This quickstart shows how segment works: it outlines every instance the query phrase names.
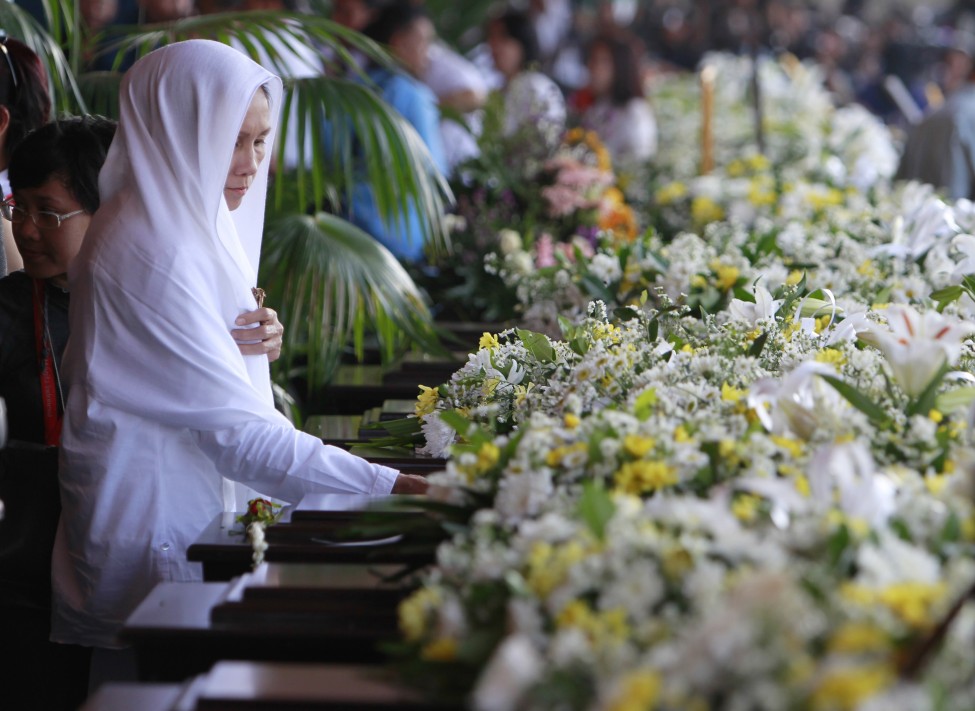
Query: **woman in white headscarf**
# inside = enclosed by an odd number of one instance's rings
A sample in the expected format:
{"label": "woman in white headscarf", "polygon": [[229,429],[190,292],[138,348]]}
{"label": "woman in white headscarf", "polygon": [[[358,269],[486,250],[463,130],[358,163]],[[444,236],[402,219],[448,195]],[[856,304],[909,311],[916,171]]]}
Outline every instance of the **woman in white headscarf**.
{"label": "woman in white headscarf", "polygon": [[229,46],[197,39],[159,49],[135,64],[122,81],[119,128],[100,176],[101,207],[92,221],[83,247],[69,272],[71,339],[63,367],[70,386],[63,431],[61,473],[63,512],[55,546],[53,639],[110,649],[124,620],[158,582],[199,580],[202,572],[186,560],[186,548],[222,509],[234,505],[233,480],[290,503],[310,492],[417,493],[426,482],[362,460],[297,430],[273,408],[267,355],[243,355],[231,333],[241,314],[252,311],[262,230],[270,148],[282,91],[279,79]]}

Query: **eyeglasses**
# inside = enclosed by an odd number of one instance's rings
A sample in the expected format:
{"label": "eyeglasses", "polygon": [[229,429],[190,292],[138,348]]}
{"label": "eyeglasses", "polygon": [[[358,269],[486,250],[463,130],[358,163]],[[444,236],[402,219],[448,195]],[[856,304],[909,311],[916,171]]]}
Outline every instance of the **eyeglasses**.
{"label": "eyeglasses", "polygon": [[0,53],[2,53],[7,64],[14,89],[16,90],[19,84],[16,71],[9,51],[6,45],[8,38],[5,32],[0,37]]}
{"label": "eyeglasses", "polygon": [[47,211],[40,211],[32,213],[7,201],[2,201],[0,205],[0,214],[13,224],[21,224],[30,216],[31,220],[38,229],[47,230],[57,230],[63,221],[75,216],[87,212],[82,209],[63,214]]}

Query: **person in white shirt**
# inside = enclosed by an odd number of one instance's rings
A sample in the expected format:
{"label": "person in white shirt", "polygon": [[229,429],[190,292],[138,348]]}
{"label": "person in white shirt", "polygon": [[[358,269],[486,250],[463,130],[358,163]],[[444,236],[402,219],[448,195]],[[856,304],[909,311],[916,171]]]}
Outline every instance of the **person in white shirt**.
{"label": "person in white shirt", "polygon": [[565,102],[561,89],[548,77],[535,69],[540,57],[538,42],[527,14],[516,10],[509,10],[489,21],[487,39],[496,68],[504,78],[504,130],[507,135],[511,135],[527,127],[535,126],[547,142],[554,144],[560,138],[565,126],[566,114]]}
{"label": "person in white shirt", "polygon": [[451,117],[442,117],[440,121],[441,138],[445,151],[445,158],[448,175],[461,162],[478,155],[477,141],[473,133],[477,129],[471,113],[484,106],[488,92],[487,81],[476,65],[440,41],[435,41],[430,44],[427,54],[426,69],[421,79],[435,94],[441,109],[449,109],[459,112],[467,127],[463,126]]}
{"label": "person in white shirt", "polygon": [[[92,684],[127,674],[103,671],[101,664],[125,668],[125,654],[111,654],[125,619],[158,582],[201,580],[202,570],[186,560],[186,550],[218,513],[235,508],[237,483],[286,502],[295,502],[308,493],[421,493],[427,482],[368,462],[296,430],[273,406],[268,360],[255,342],[257,353],[244,355],[231,333],[256,306],[255,285],[262,233],[270,153],[282,95],[281,80],[233,48],[207,40],[190,40],[158,49],[137,62],[121,82],[119,127],[98,180],[101,203],[77,257],[69,268],[71,341],[64,356],[63,376],[68,390],[62,437],[60,472],[62,514],[53,552],[53,641],[93,646]],[[256,327],[256,342],[266,335]]]}
{"label": "person in white shirt", "polygon": [[590,79],[587,93],[592,103],[583,112],[581,122],[584,127],[595,131],[608,149],[617,169],[624,170],[644,164],[657,152],[657,126],[652,110],[643,92],[638,59],[631,43],[620,37],[605,35],[595,39],[590,46],[588,64]]}

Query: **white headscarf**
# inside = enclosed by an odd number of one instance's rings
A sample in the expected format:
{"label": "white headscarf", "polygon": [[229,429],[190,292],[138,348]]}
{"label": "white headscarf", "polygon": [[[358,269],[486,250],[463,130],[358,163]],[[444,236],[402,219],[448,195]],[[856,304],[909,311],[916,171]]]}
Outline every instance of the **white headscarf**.
{"label": "white headscarf", "polygon": [[262,235],[269,160],[264,160],[241,206],[231,214],[223,193],[236,139],[253,97],[264,86],[270,95],[271,125],[276,127],[283,89],[278,78],[227,45],[205,40],[190,40],[158,49],[133,66],[122,81],[120,126],[100,175],[101,208],[94,216],[81,253],[69,272],[72,288],[72,339],[66,365],[69,381],[85,380],[91,395],[105,404],[172,426],[209,430],[232,426],[257,412],[273,410],[267,358],[263,356],[242,356],[229,333],[238,315],[257,308],[250,288],[255,286]]}

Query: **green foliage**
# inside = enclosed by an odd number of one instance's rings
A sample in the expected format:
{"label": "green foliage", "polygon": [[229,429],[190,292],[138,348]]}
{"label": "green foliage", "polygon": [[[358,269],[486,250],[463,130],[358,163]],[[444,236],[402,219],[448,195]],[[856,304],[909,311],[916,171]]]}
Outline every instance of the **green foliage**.
{"label": "green foliage", "polygon": [[613,516],[616,509],[611,497],[601,482],[597,481],[588,481],[584,484],[583,493],[578,505],[578,511],[579,515],[597,539],[601,540],[605,538],[606,527]]}

